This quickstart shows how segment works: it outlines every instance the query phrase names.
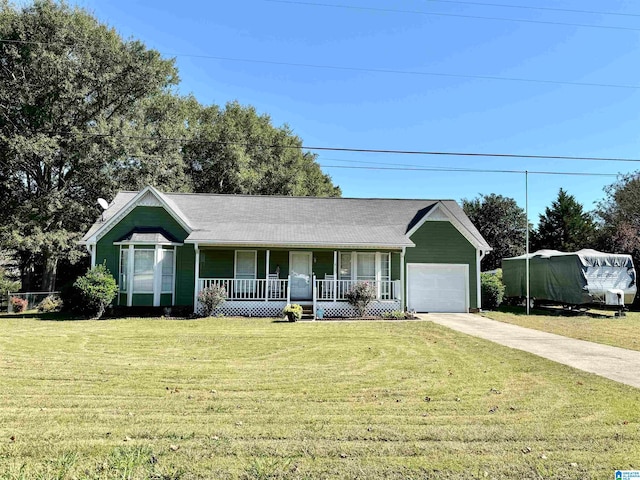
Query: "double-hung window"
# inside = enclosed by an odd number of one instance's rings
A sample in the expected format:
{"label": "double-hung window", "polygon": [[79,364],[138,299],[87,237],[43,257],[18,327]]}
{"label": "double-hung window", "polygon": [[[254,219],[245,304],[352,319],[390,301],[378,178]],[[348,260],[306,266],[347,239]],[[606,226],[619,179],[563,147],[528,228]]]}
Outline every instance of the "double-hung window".
{"label": "double-hung window", "polygon": [[133,293],[154,293],[154,276],[155,254],[155,249],[134,249],[134,256],[133,281]]}
{"label": "double-hung window", "polygon": [[376,280],[376,261],[375,263],[376,253],[363,253],[357,252],[356,273],[356,279],[359,281],[367,281],[372,282]]}

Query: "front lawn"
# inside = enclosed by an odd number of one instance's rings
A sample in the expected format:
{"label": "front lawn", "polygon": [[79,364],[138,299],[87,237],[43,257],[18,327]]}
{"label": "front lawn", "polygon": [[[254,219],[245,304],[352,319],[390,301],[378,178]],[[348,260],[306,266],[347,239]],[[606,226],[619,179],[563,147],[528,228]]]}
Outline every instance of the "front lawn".
{"label": "front lawn", "polygon": [[63,479],[357,478],[370,479],[404,478],[455,479],[483,478],[590,479],[613,478],[614,469],[640,469],[640,391],[530,355],[457,333],[429,322],[317,322],[277,323],[264,319],[217,319],[189,320],[133,319],[97,321],[48,321],[0,317],[0,479],[58,478]]}
{"label": "front lawn", "polygon": [[508,310],[483,312],[483,316],[496,320],[521,326],[583,340],[636,350],[640,350],[640,312],[628,312],[625,317],[614,317],[613,311],[603,312],[602,317],[592,317],[584,315],[576,316],[549,315],[539,311],[534,311],[532,315],[525,315],[523,309],[509,308]]}

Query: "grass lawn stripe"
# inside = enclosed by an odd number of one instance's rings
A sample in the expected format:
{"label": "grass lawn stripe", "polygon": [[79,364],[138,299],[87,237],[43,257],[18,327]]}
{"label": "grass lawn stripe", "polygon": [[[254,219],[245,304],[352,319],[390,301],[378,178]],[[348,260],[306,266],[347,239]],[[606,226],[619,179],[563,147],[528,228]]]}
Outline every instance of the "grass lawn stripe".
{"label": "grass lawn stripe", "polygon": [[262,319],[207,319],[191,321],[136,319],[105,321],[53,322],[2,318],[0,342],[0,479],[27,478],[512,478],[609,478],[615,468],[633,469],[640,456],[639,390],[449,330],[428,322],[276,323]]}

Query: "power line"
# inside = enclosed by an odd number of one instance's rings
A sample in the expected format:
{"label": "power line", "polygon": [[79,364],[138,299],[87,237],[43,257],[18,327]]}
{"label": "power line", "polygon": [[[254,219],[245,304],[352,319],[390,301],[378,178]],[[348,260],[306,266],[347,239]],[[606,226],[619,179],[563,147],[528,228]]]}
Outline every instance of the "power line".
{"label": "power line", "polygon": [[[417,76],[425,76],[451,78],[462,78],[478,80],[488,80],[557,85],[586,87],[609,88],[633,90],[640,90],[640,85],[618,84],[591,82],[577,82],[541,79],[484,75],[460,74],[444,72],[436,72],[374,68],[342,66],[322,64],[300,63],[220,56],[177,53],[171,52],[160,52],[161,54],[174,57],[197,58],[234,62],[262,64],[306,68],[374,73],[395,74]],[[0,43],[10,43],[44,45],[66,45],[70,47],[77,46],[51,42],[45,42],[14,40],[4,40],[0,39]]]}
{"label": "power line", "polygon": [[502,169],[482,169],[442,167],[424,167],[420,166],[410,167],[378,167],[331,165],[321,165],[322,168],[352,169],[367,170],[398,171],[419,171],[442,172],[473,173],[523,174],[554,175],[577,176],[618,177],[618,174],[604,173],[553,171],[538,171],[524,170]]}
{"label": "power line", "polygon": [[[69,132],[65,135],[87,136],[111,138],[122,138],[138,140],[149,140],[185,143],[248,146],[266,148],[275,148],[320,151],[331,151],[365,153],[401,155],[438,156],[511,158],[518,159],[559,160],[584,161],[628,162],[639,163],[640,158],[606,157],[573,156],[563,155],[543,155],[502,153],[439,151],[384,149],[345,147],[336,147],[301,145],[265,144],[246,142],[236,142],[205,140],[190,138],[178,138],[154,136],[109,134],[86,132]],[[64,136],[65,134],[51,132],[46,133]]]}
{"label": "power line", "polygon": [[424,1],[431,2],[467,5],[496,7],[518,9],[534,10],[543,11],[550,11],[570,13],[592,14],[599,15],[609,15],[627,17],[640,17],[640,14],[626,13],[606,11],[599,11],[563,8],[547,7],[539,7],[516,5],[502,4],[492,3],[474,2],[455,0],[426,0]]}
{"label": "power line", "polygon": [[574,23],[537,20],[508,18],[448,13],[419,11],[415,10],[405,10],[355,6],[338,4],[333,4],[314,2],[305,2],[294,0],[262,0],[266,2],[285,4],[312,6],[358,10],[391,13],[400,13],[417,14],[421,15],[460,18],[499,21],[518,22],[523,23],[578,27],[630,31],[640,31],[640,29],[628,27]]}

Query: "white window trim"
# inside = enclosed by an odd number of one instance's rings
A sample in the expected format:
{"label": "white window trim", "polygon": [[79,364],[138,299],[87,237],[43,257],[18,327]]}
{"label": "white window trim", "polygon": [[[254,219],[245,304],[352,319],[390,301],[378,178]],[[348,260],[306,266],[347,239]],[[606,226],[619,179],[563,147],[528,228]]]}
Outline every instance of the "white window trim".
{"label": "white window trim", "polygon": [[258,270],[257,265],[257,250],[235,250],[234,253],[234,279],[237,279],[238,252],[247,253],[253,253],[254,257],[254,274],[253,279],[257,279]]}

